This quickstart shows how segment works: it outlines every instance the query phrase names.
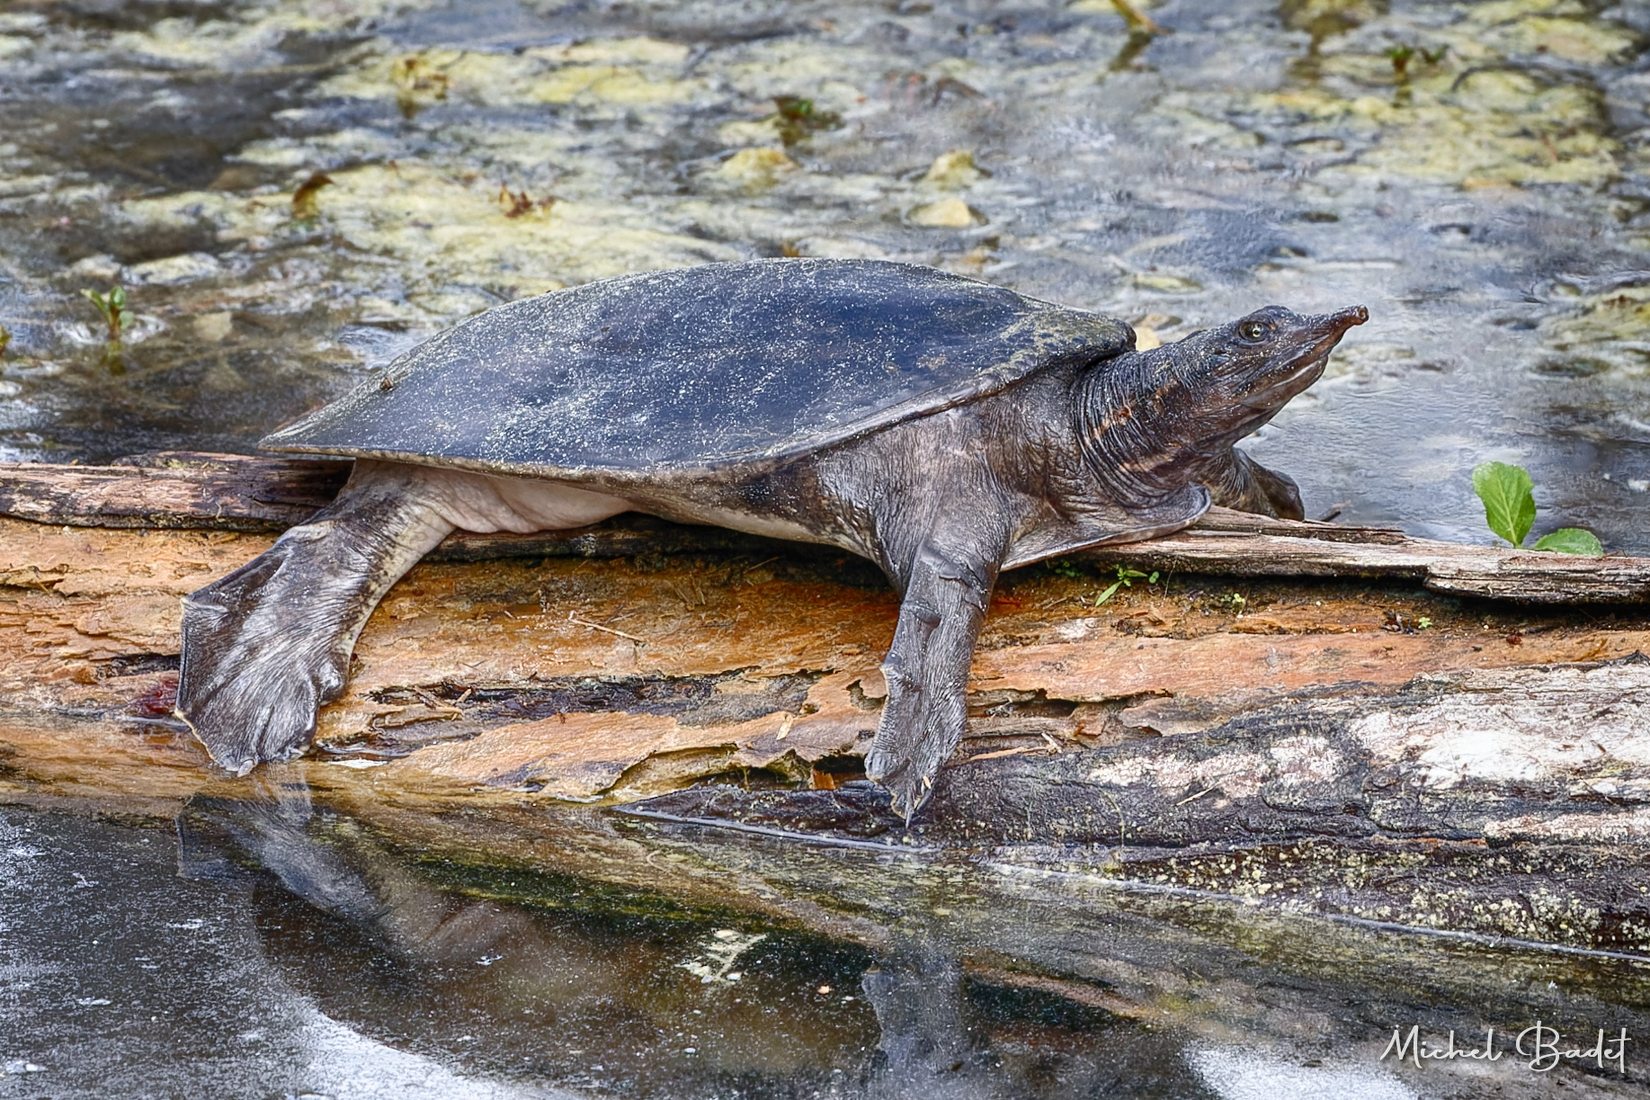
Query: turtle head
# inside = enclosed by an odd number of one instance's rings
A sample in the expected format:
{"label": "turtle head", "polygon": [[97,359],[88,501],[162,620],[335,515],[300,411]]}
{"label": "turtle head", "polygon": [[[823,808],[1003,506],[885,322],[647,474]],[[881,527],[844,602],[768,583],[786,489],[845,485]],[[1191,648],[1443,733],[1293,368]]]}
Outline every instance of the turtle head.
{"label": "turtle head", "polygon": [[1086,435],[1101,450],[1100,466],[1124,470],[1142,493],[1164,491],[1211,476],[1222,463],[1229,463],[1231,444],[1267,423],[1286,403],[1312,385],[1322,374],[1330,352],[1350,328],[1368,320],[1367,310],[1359,305],[1328,314],[1303,316],[1279,306],[1267,306],[1231,323],[1195,333],[1175,343],[1128,356],[1125,368],[1109,373],[1100,400],[1086,402],[1093,423]]}
{"label": "turtle head", "polygon": [[1186,409],[1211,441],[1231,442],[1257,429],[1321,376],[1330,352],[1350,328],[1368,320],[1367,310],[1360,305],[1329,314],[1302,316],[1280,306],[1267,306],[1227,325],[1202,331],[1164,348],[1158,383],[1187,391]]}

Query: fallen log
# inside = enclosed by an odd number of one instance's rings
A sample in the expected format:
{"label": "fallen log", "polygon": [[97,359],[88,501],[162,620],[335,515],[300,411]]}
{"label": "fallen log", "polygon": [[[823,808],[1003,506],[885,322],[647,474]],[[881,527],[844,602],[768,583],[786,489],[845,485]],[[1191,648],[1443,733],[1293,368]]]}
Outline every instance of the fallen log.
{"label": "fallen log", "polygon": [[933,813],[909,826],[889,813],[884,795],[868,783],[826,792],[749,791],[736,787],[701,787],[648,800],[634,810],[671,819],[717,822],[857,839],[889,835],[935,846],[1062,845],[1179,848],[1197,844],[1240,845],[1292,838],[1424,838],[1494,844],[1617,841],[1650,843],[1650,658],[1638,655],[1600,664],[1425,674],[1395,688],[1344,685],[1340,691],[1308,690],[1203,729],[1065,752],[1057,742],[958,758],[936,786]]}
{"label": "fallen log", "polygon": [[[1218,508],[1189,530],[1147,542],[1084,552],[1086,560],[1153,570],[1254,577],[1350,577],[1412,581],[1438,592],[1532,603],[1634,602],[1650,599],[1650,559],[1616,556],[1593,559],[1553,553],[1526,552],[1413,538],[1395,530],[1274,519]],[[298,523],[331,500],[348,474],[348,461],[278,459],[165,451],[111,466],[33,464],[10,466],[0,473],[0,515],[57,525],[276,532]],[[453,535],[437,556],[471,561],[504,556],[631,556],[639,553],[753,550],[776,545],[770,541],[713,528],[681,526],[628,515],[593,528],[524,536]]]}
{"label": "fallen log", "polygon": [[[1431,543],[1394,534],[1221,515],[1201,529],[1064,566],[1007,573],[995,596],[970,686],[972,733],[942,778],[931,814],[908,832],[852,786],[884,693],[877,665],[892,629],[896,600],[873,568],[844,554],[638,520],[550,540],[494,540],[475,562],[421,564],[390,594],[362,635],[347,695],[322,713],[319,751],[299,771],[338,798],[494,813],[551,800],[620,802],[671,795],[647,808],[657,816],[898,847],[983,853],[1015,873],[1147,882],[1363,920],[1507,936],[1584,951],[1650,951],[1643,906],[1650,784],[1643,706],[1650,628],[1633,596],[1650,575],[1646,559],[1573,559]],[[21,466],[0,476],[5,509],[33,519],[0,518],[0,792],[175,802],[222,782],[169,714],[175,683],[179,597],[267,548],[269,532],[224,530],[226,523],[296,523],[342,476],[334,465],[194,458],[188,464],[99,468],[65,491],[56,472]],[[1404,884],[1467,883],[1446,905],[1389,888],[1348,889],[1349,874]],[[1121,560],[1165,575],[1105,593]],[[1532,914],[1526,904],[1542,865],[1569,869],[1541,882],[1553,904]],[[677,791],[717,777],[740,787]],[[1580,616],[1557,601],[1589,603]]]}
{"label": "fallen log", "polygon": [[937,781],[932,812],[909,827],[889,811],[886,795],[863,782],[828,791],[749,790],[727,785],[701,786],[645,800],[625,812],[664,822],[709,825],[865,847],[984,850],[1000,868],[1156,884],[1163,889],[1224,893],[1365,921],[1650,957],[1650,660],[1637,654],[1613,663],[1426,675],[1398,688],[1304,692],[1202,731],[1070,751],[1036,745],[1018,753],[987,752],[955,763]]}

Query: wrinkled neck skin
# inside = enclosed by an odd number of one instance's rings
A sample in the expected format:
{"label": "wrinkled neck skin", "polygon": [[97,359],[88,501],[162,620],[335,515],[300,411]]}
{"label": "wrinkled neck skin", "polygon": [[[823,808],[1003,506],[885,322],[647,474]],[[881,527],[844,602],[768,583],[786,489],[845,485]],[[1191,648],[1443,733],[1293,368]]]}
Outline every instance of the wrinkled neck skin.
{"label": "wrinkled neck skin", "polygon": [[1084,460],[1090,472],[1121,501],[1156,501],[1191,484],[1218,483],[1232,463],[1232,444],[1270,420],[1276,411],[1246,407],[1237,400],[1238,394],[1226,395],[1191,385],[1185,380],[1198,377],[1190,358],[1205,353],[1183,341],[1150,350],[1124,354],[1089,372],[1079,383],[1075,413]]}

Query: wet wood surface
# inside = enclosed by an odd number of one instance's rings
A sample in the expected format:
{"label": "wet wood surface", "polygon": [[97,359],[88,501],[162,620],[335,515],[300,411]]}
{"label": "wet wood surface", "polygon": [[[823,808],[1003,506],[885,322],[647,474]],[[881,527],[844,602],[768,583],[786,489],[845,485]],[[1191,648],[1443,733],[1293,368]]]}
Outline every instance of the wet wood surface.
{"label": "wet wood surface", "polygon": [[[1115,878],[1225,893],[1315,911],[1611,952],[1650,952],[1644,865],[1650,834],[1650,726],[1645,709],[1650,628],[1642,602],[1594,603],[1600,591],[1629,594],[1650,569],[1645,559],[1576,560],[1430,543],[1383,532],[1219,516],[1203,529],[1066,563],[1006,573],[995,595],[970,684],[972,732],[942,777],[931,815],[907,832],[855,780],[885,693],[878,667],[898,603],[875,568],[845,554],[636,519],[548,545],[480,547],[477,561],[426,561],[392,591],[362,634],[345,697],[322,712],[319,752],[293,768],[326,797],[372,806],[502,815],[559,802],[638,802],[651,821],[701,823],[901,849],[989,851],[1018,874]],[[166,811],[199,792],[234,789],[171,719],[181,596],[261,553],[281,524],[300,521],[342,474],[333,464],[293,464],[195,458],[189,464],[99,468],[49,509],[41,468],[7,470],[0,545],[0,788],[14,796],[104,799]],[[1101,599],[1121,563],[1161,573]],[[1437,590],[1465,574],[1487,600]],[[1540,572],[1549,603],[1520,598]],[[1455,892],[1422,905],[1430,885],[1447,881]],[[165,502],[167,524],[137,525]],[[269,531],[224,530],[253,517]],[[1553,904],[1526,904],[1537,883]],[[1586,607],[1551,604],[1555,592]]]}

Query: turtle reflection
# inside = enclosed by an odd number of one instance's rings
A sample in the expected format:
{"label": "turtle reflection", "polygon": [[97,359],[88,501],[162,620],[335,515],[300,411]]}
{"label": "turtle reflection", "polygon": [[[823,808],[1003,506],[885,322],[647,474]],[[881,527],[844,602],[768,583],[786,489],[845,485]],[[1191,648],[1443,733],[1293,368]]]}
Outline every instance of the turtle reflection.
{"label": "turtle reflection", "polygon": [[256,928],[269,960],[291,985],[331,1017],[381,1042],[432,1057],[453,1069],[645,1096],[850,1096],[1015,1097],[1112,1095],[1120,1080],[1151,1081],[1153,1065],[1170,1068],[1163,1095],[1197,1094],[1168,1037],[1150,1038],[1106,1013],[1057,996],[969,978],[956,956],[929,948],[877,956],[863,948],[674,911],[655,899],[572,879],[534,885],[557,900],[534,909],[479,897],[483,885],[437,885],[438,876],[463,879],[464,869],[421,865],[390,849],[348,818],[312,806],[304,786],[268,781],[254,800],[194,797],[179,817],[180,867],[187,878],[252,878]]}

